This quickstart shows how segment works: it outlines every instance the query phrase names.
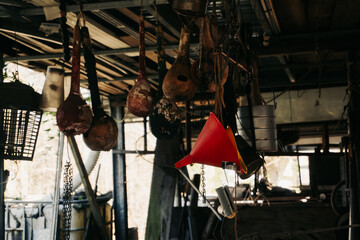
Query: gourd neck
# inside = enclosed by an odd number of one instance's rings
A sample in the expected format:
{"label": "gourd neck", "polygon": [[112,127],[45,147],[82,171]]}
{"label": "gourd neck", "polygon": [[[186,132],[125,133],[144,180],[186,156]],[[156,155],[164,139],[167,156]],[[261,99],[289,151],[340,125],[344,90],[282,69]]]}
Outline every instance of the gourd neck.
{"label": "gourd neck", "polygon": [[187,56],[189,55],[190,39],[191,32],[190,30],[187,26],[183,25],[181,30],[181,34],[180,38],[179,47],[178,56]]}
{"label": "gourd neck", "polygon": [[146,76],[145,49],[145,35],[144,18],[142,14],[141,13],[139,20],[140,18],[139,27],[139,66],[138,81],[146,81]]}
{"label": "gourd neck", "polygon": [[80,94],[80,29],[78,24],[74,27],[73,36],[73,40],[72,59],[72,65],[71,84],[71,92],[76,94]]}

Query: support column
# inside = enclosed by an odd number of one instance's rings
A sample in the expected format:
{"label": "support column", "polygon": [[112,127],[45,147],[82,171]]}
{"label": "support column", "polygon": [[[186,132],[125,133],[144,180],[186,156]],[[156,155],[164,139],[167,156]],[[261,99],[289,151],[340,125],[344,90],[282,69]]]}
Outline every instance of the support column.
{"label": "support column", "polygon": [[[4,195],[6,184],[7,183],[4,183],[6,180],[4,169],[4,160],[1,156],[0,159],[0,183],[1,181],[0,188],[0,239],[5,239],[5,212]],[[0,133],[2,132],[2,129],[0,129],[1,130]],[[2,117],[1,115],[0,117]]]}
{"label": "support column", "polygon": [[[357,53],[356,49],[351,50],[353,51],[348,51],[348,64],[347,64],[349,91],[349,110],[348,108],[349,118],[350,140],[352,151],[351,157],[349,157],[350,181],[350,204],[349,225],[360,224],[359,199],[359,194],[360,160],[360,129],[358,124],[360,120],[359,106],[360,98],[360,94],[355,89],[357,89],[360,83],[360,79],[357,73],[356,65],[357,63]],[[359,228],[349,228],[349,240],[359,239],[360,235]]]}
{"label": "support column", "polygon": [[190,102],[188,101],[186,101],[185,112],[185,128],[186,146],[186,152],[189,153],[190,153],[192,145],[191,142],[191,124],[190,107]]}
{"label": "support column", "polygon": [[[0,146],[0,239],[5,239],[5,211],[4,198],[5,186],[6,188],[6,183],[4,183],[6,180],[4,169],[4,160],[2,156],[1,155],[3,155],[4,151],[3,147]],[[3,131],[3,121],[4,115],[2,107],[0,110],[0,142],[6,141],[6,139],[2,139],[5,135]],[[4,82],[3,81],[3,66],[4,68],[3,55],[1,51],[0,54],[0,71],[1,69],[0,78],[0,83]]]}
{"label": "support column", "polygon": [[115,232],[116,240],[128,240],[128,228],[127,205],[127,197],[126,178],[126,174],[125,153],[120,153],[120,151],[125,149],[125,142],[124,121],[122,121],[125,115],[124,112],[124,106],[120,106],[118,103],[113,105],[110,101],[112,115],[116,120],[118,128],[118,138],[116,146],[115,145],[114,150],[121,150],[114,153],[113,154],[113,199],[115,227]]}
{"label": "support column", "polygon": [[143,118],[144,134],[144,151],[147,151],[147,117],[145,117]]}

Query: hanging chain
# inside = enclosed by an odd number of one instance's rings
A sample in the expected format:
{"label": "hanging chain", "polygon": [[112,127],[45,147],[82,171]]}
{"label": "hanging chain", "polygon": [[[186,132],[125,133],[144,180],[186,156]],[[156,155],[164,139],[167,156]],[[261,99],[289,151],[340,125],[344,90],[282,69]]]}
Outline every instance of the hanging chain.
{"label": "hanging chain", "polygon": [[63,230],[63,240],[69,240],[70,238],[71,217],[71,212],[72,208],[71,203],[72,198],[73,178],[73,168],[69,158],[68,159],[64,166],[64,176],[63,181],[64,179],[63,200]]}
{"label": "hanging chain", "polygon": [[201,181],[202,191],[203,199],[203,203],[206,203],[206,185],[205,170],[205,166],[203,163],[201,166]]}

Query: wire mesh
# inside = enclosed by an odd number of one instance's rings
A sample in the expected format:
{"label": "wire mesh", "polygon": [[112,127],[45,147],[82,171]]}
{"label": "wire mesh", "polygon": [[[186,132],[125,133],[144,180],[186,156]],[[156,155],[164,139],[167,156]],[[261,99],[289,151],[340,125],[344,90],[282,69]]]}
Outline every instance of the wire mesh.
{"label": "wire mesh", "polygon": [[3,108],[4,109],[0,109],[0,126],[2,126],[2,130],[0,127],[0,156],[5,159],[16,160],[32,160],[34,153],[38,134],[42,116],[42,111],[37,109],[36,110]]}

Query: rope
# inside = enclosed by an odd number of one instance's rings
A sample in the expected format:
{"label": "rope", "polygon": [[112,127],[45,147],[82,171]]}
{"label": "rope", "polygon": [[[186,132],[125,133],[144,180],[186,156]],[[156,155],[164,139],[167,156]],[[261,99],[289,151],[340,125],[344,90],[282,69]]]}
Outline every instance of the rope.
{"label": "rope", "polygon": [[67,30],[68,26],[66,23],[67,21],[66,14],[67,16],[65,0],[60,0],[60,4],[59,6],[61,18],[60,19],[60,24],[62,39],[62,45],[64,49],[64,59],[67,63],[69,61],[71,57],[70,53],[69,42],[69,35]]}

